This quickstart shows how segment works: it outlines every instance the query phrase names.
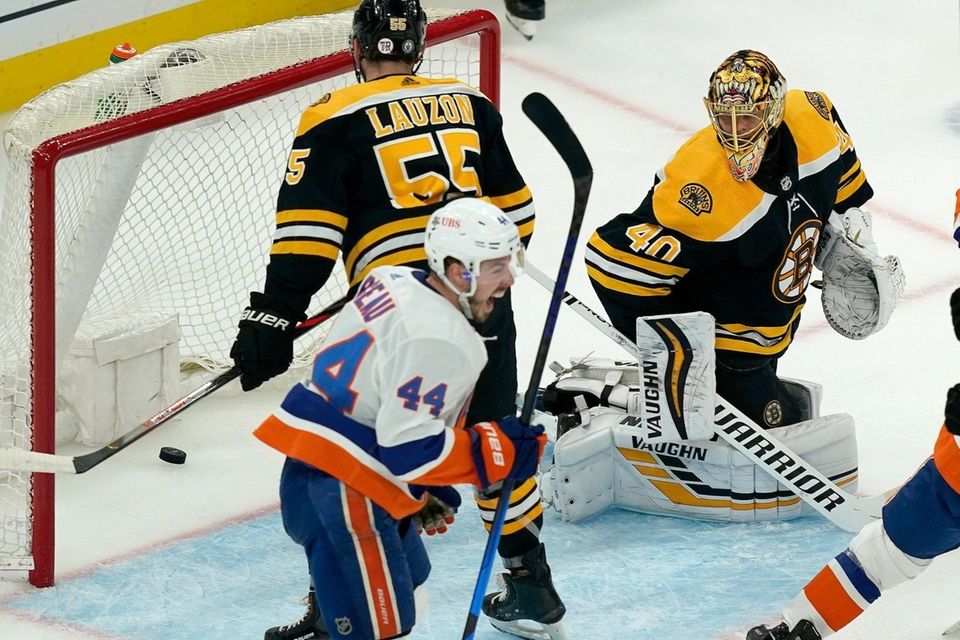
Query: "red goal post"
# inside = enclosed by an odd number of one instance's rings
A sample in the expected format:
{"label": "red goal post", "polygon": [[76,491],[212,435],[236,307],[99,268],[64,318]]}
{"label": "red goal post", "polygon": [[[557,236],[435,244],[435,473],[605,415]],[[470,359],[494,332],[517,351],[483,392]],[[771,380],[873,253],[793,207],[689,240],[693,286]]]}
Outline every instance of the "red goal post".
{"label": "red goal post", "polygon": [[[244,306],[246,290],[259,289],[272,232],[273,208],[300,112],[324,93],[355,81],[348,46],[350,13],[294,19],[160,47],[52,89],[22,107],[10,120],[4,138],[8,166],[0,229],[0,443],[51,454],[57,446],[57,368],[81,326],[114,322],[123,325],[159,308],[178,312],[182,335],[180,350],[185,360],[211,371],[226,369],[238,311]],[[34,586],[50,586],[54,580],[54,475],[0,472],[0,570],[27,571]],[[498,20],[487,11],[453,12],[428,9],[427,47],[420,75],[459,78],[483,91],[495,104],[499,102],[500,36]],[[342,293],[341,274],[313,301],[317,309]],[[250,255],[264,256],[262,262],[246,265]],[[313,344],[301,347],[304,360]]]}

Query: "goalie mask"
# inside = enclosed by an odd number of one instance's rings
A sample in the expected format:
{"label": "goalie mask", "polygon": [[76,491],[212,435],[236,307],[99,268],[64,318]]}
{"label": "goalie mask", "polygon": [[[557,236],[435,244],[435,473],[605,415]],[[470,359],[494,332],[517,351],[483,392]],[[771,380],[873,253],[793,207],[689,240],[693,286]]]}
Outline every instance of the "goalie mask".
{"label": "goalie mask", "polygon": [[743,182],[752,178],[758,170],[771,136],[782,121],[786,88],[786,81],[772,61],[763,54],[752,50],[741,50],[728,57],[711,75],[707,94],[704,101],[719,142],[726,152],[730,170],[736,180]]}
{"label": "goalie mask", "polygon": [[[517,228],[513,221],[497,207],[482,199],[470,198],[459,198],[433,212],[427,224],[424,245],[430,268],[449,289],[456,293],[461,310],[468,319],[474,319],[470,306],[470,299],[477,291],[478,285],[503,276],[502,270],[507,268],[514,279],[523,274],[524,251]],[[447,276],[445,271],[450,259],[464,265],[464,279],[470,284],[465,292],[455,286]],[[483,265],[484,262],[502,258],[510,258],[501,265]]]}
{"label": "goalie mask", "polygon": [[[424,48],[427,18],[418,0],[363,0],[354,13],[350,43],[352,49],[354,40],[359,41],[361,58],[372,60],[392,59],[401,60],[408,60],[415,63],[421,59]],[[355,61],[355,70],[359,81],[361,77],[359,67],[359,63]]]}

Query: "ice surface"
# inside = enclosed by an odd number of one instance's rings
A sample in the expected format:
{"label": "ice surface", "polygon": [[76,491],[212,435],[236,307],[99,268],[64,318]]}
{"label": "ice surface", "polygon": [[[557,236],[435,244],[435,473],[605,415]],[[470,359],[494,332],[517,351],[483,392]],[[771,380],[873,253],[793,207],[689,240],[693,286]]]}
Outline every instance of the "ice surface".
{"label": "ice surface", "polygon": [[[900,255],[907,274],[907,294],[885,330],[861,343],[848,341],[828,329],[813,290],[797,340],[781,364],[782,374],[815,380],[825,385],[824,412],[850,412],[858,422],[862,491],[872,494],[903,482],[929,455],[940,424],[945,390],[960,379],[960,349],[948,324],[947,297],[960,282],[960,253],[950,237],[954,192],[960,185],[960,52],[957,2],[945,0],[911,4],[889,0],[769,1],[761,3],[679,0],[548,0],[548,17],[530,43],[504,25],[502,109],[509,144],[537,199],[539,218],[529,258],[549,273],[559,261],[573,193],[563,164],[519,110],[527,92],[542,91],[558,104],[584,143],[597,173],[582,240],[605,219],[639,204],[655,173],[689,133],[706,124],[701,98],[711,69],[732,51],[747,47],[764,51],[776,62],[792,87],[825,91],[835,103],[855,142],[876,196],[871,203],[880,250]],[[278,401],[279,393],[223,391],[86,475],[58,479],[58,587],[39,591],[21,583],[0,583],[0,640],[203,639],[259,638],[265,627],[298,618],[307,577],[300,551],[284,536],[275,505],[280,458],[248,435]],[[568,605],[567,626],[576,639],[711,640],[741,638],[746,627],[769,618],[852,536],[815,517],[785,523],[729,526],[612,512],[579,525],[566,525],[549,512],[543,534],[558,586]],[[939,559],[920,578],[889,593],[836,639],[932,640],[960,616],[955,597],[960,554]],[[430,610],[411,638],[459,638],[485,540],[473,506],[467,501],[450,535],[427,541],[433,563]],[[521,380],[526,382],[548,296],[529,280],[517,285]],[[619,355],[616,348],[573,314],[563,312],[551,352],[553,360],[583,353]],[[571,274],[570,291],[599,310],[581,267]],[[190,455],[182,468],[157,460],[159,446],[178,446]],[[503,16],[499,1],[446,0],[447,7],[485,7]],[[477,638],[504,637],[481,620]]]}

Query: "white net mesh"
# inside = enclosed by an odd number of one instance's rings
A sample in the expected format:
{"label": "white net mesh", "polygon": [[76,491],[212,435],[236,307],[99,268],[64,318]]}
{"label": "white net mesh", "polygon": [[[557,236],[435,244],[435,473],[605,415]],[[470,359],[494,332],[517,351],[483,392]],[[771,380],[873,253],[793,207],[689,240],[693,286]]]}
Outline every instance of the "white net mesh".
{"label": "white net mesh", "polygon": [[[56,164],[55,200],[56,318],[31,318],[33,205],[35,197],[31,174],[33,150],[51,138],[138,113],[141,125],[156,116],[156,107],[199,94],[179,103],[193,119],[211,98],[229,100],[263,81],[265,75],[345,49],[352,15],[345,13],[296,19],[159,47],[52,89],[21,108],[11,119],[4,139],[9,165],[0,223],[0,430],[0,444],[30,448],[34,437],[31,410],[31,381],[33,373],[32,322],[55,323],[58,359],[68,349],[79,327],[156,311],[178,313],[182,336],[179,347],[183,360],[214,372],[227,368],[238,317],[250,290],[261,290],[273,230],[276,194],[286,167],[288,150],[301,112],[324,93],[355,82],[348,56],[336,75],[144,135],[124,125],[112,144],[64,159]],[[0,471],[0,569],[31,555],[30,476]],[[427,49],[420,75],[458,78],[479,87],[481,66],[478,36],[470,35]],[[340,297],[345,290],[342,269],[314,299],[311,314]],[[323,332],[319,329],[298,343],[298,362],[305,363]],[[427,9],[431,22],[449,18],[454,13]],[[114,135],[101,126],[99,135]]]}

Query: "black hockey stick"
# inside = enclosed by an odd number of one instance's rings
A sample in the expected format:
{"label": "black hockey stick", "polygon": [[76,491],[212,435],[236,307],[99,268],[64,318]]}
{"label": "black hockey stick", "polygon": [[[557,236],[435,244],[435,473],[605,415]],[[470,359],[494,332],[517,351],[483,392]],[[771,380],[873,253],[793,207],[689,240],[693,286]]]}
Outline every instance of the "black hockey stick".
{"label": "black hockey stick", "polygon": [[[240,376],[241,371],[236,365],[216,376],[209,381],[139,425],[103,447],[87,454],[75,456],[66,456],[28,451],[15,447],[0,448],[0,470],[23,471],[45,473],[66,473],[81,474],[100,464],[199,401]],[[351,298],[344,296],[313,316],[298,324],[294,331],[294,337],[298,338],[336,315]]]}
{"label": "black hockey stick", "polygon": [[[562,291],[567,279],[589,196],[593,175],[591,166],[582,146],[564,118],[551,101],[541,94],[534,92],[525,98],[522,104],[523,111],[547,138],[557,151],[568,167],[574,184],[574,204],[569,230],[558,273],[557,280],[561,284],[552,295],[537,353],[524,399],[520,420],[524,424],[528,424],[533,413],[536,396],[559,312]],[[503,482],[492,526],[487,541],[462,638],[468,640],[474,637],[485,589],[488,582],[514,484],[513,480],[509,479]]]}
{"label": "black hockey stick", "polygon": [[[715,408],[716,434],[759,466],[836,525],[848,531],[859,531],[862,527],[880,517],[880,511],[886,499],[882,494],[869,497],[854,496],[846,492],[778,440],[768,431],[761,428],[741,411],[717,394]],[[527,273],[544,288],[556,295],[558,290],[566,305],[639,361],[642,356],[638,346],[621,333],[607,321],[563,288],[559,282],[552,281],[532,264],[528,264]]]}

